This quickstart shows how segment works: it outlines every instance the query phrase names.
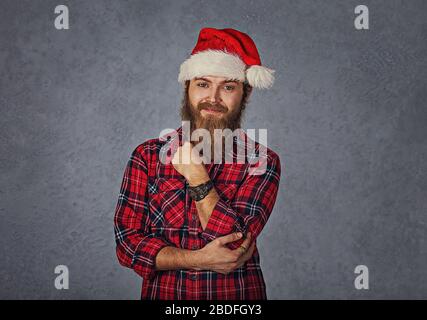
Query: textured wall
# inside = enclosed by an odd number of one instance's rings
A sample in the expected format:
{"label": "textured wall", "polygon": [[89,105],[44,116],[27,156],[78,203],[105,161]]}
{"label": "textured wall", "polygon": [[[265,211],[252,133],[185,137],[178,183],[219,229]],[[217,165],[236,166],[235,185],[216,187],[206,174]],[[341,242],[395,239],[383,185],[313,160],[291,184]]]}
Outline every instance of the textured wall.
{"label": "textured wall", "polygon": [[[356,31],[353,25],[355,1],[59,1],[2,0],[0,12],[0,217],[0,298],[49,299],[139,299],[141,279],[133,272],[118,265],[114,249],[113,217],[124,168],[132,150],[148,138],[157,137],[161,129],[179,127],[178,109],[182,91],[176,80],[179,66],[192,49],[201,26],[237,28],[251,35],[259,48],[263,63],[276,70],[276,85],[269,91],[256,91],[246,113],[245,128],[269,128],[269,145],[281,156],[283,173],[280,193],[273,213],[258,242],[270,299],[331,298],[427,298],[427,199],[426,19],[427,1],[363,1],[370,8],[370,30]],[[57,31],[54,27],[54,6],[65,3],[70,8],[70,30]],[[354,267],[360,264],[368,265],[370,273],[370,290],[360,291],[354,288]],[[55,265],[66,264],[70,271],[70,289],[59,291],[53,286]]]}

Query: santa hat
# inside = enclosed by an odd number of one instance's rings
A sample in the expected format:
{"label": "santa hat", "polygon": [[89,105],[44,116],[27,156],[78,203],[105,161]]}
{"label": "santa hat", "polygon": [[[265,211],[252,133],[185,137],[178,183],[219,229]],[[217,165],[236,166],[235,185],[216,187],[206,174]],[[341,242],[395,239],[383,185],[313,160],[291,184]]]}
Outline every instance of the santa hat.
{"label": "santa hat", "polygon": [[212,76],[217,76],[226,77],[244,82],[247,81],[253,88],[270,88],[273,84],[275,71],[266,67],[261,65],[260,57],[254,41],[246,34],[237,30],[228,28],[227,29],[204,28],[200,31],[197,43],[191,54],[191,56],[181,64],[178,80],[181,84],[195,77]]}

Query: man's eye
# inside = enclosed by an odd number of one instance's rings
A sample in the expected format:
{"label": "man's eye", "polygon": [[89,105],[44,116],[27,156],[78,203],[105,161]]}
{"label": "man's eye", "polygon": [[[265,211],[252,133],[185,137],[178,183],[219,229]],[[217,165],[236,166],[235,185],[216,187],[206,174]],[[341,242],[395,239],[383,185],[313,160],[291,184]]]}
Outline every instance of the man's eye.
{"label": "man's eye", "polygon": [[227,85],[226,87],[225,85],[225,89],[228,91],[230,91],[234,90],[234,86]]}
{"label": "man's eye", "polygon": [[206,83],[200,82],[202,83],[198,83],[197,86],[205,88],[206,86],[207,88],[207,83]]}

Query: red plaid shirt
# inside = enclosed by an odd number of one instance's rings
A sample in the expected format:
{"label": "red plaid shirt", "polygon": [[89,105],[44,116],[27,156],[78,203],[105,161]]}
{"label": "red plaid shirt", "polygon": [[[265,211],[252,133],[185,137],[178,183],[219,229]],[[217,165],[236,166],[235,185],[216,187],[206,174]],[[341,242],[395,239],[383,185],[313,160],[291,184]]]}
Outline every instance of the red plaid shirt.
{"label": "red plaid shirt", "polygon": [[[162,146],[166,143],[165,139],[151,139],[136,147],[127,164],[122,182],[114,220],[117,257],[121,265],[132,269],[143,278],[141,299],[188,300],[217,300],[232,299],[236,300],[267,299],[264,279],[260,266],[260,258],[256,245],[252,257],[241,267],[225,275],[209,270],[198,271],[189,269],[173,270],[155,270],[155,257],[163,247],[171,246],[193,250],[200,249],[215,238],[239,231],[245,234],[250,231],[255,239],[261,232],[271,213],[275,202],[279,184],[281,171],[279,156],[267,147],[265,174],[257,175],[248,174],[252,162],[211,164],[205,165],[219,195],[220,199],[215,206],[204,231],[201,227],[194,201],[188,196],[186,179],[174,169],[172,164],[164,164],[159,159]],[[230,249],[238,248],[244,239],[228,244]],[[182,126],[169,140],[179,137],[181,146]],[[235,137],[234,146],[242,141]],[[259,150],[259,144],[255,142],[255,150]],[[232,153],[236,156],[235,147]]]}

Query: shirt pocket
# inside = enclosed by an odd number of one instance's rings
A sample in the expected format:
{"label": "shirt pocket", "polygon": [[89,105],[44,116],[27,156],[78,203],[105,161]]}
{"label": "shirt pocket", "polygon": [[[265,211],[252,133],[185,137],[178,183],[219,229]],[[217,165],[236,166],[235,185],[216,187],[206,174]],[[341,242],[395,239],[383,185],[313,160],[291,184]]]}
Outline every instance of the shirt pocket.
{"label": "shirt pocket", "polygon": [[149,209],[151,217],[151,226],[155,229],[179,229],[183,228],[185,220],[185,181],[177,178],[156,178],[149,183]]}

